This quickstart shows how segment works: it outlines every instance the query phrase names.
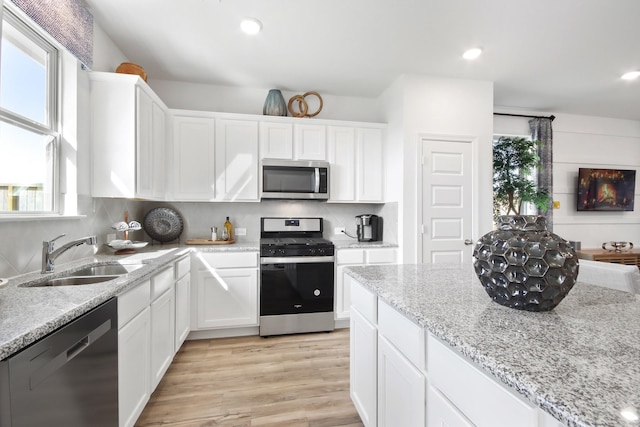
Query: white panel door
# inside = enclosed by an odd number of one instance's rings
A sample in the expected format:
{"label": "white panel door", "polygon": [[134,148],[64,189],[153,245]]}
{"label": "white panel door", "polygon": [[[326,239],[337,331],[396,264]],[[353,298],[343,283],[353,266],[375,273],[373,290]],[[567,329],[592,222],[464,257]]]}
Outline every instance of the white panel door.
{"label": "white panel door", "polygon": [[293,125],[289,123],[260,122],[260,158],[281,159],[285,159],[289,160],[293,159]]}
{"label": "white panel door", "polygon": [[422,235],[421,250],[423,263],[458,263],[471,261],[472,253],[470,245],[473,231],[473,223],[472,196],[473,192],[472,171],[472,140],[447,140],[423,138],[421,142],[422,157],[421,190],[422,201],[421,206]]}
{"label": "white panel door", "polygon": [[173,156],[172,161],[174,177],[172,185],[173,193],[173,200],[209,201],[214,199],[215,177],[214,171],[215,165],[215,120],[210,117],[199,117],[177,116],[173,118]]}
{"label": "white panel door", "polygon": [[328,129],[329,161],[331,162],[330,179],[330,195],[331,201],[356,201],[356,144],[355,129],[351,127],[346,127],[330,126]]}

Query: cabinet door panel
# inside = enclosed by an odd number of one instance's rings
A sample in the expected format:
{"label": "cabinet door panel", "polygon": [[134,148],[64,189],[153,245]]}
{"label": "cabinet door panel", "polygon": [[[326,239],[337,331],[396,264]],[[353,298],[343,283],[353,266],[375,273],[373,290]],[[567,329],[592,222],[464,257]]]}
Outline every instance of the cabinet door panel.
{"label": "cabinet door panel", "polygon": [[358,175],[358,201],[364,201],[379,202],[383,201],[383,195],[382,191],[383,185],[382,136],[382,130],[378,129],[357,129],[357,135],[358,151],[360,161]]}
{"label": "cabinet door panel", "polygon": [[258,292],[257,269],[217,269],[213,271],[201,269],[198,273],[198,289],[197,302],[198,306],[197,321],[198,328],[217,328],[239,326],[258,326]]}
{"label": "cabinet door panel", "polygon": [[284,159],[289,160],[293,159],[293,124],[287,123],[260,122],[260,158],[279,159]]}
{"label": "cabinet door panel", "polygon": [[378,334],[378,427],[424,427],[426,422],[426,380],[423,374],[404,357],[397,349],[382,336]]}
{"label": "cabinet door panel", "polygon": [[175,285],[175,345],[174,352],[177,352],[186,339],[190,331],[190,276],[187,275],[178,280]]}
{"label": "cabinet door panel", "polygon": [[173,173],[174,177],[172,199],[177,200],[195,200],[206,201],[214,199],[215,175],[214,171],[215,141],[215,122],[213,118],[203,117],[188,117],[176,116],[173,121],[174,134],[173,147]]}
{"label": "cabinet door panel", "polygon": [[433,387],[429,385],[427,396],[428,407],[427,414],[427,425],[430,426],[455,427],[474,427],[474,425],[459,412],[457,408],[453,405]]}
{"label": "cabinet door panel", "polygon": [[351,313],[350,324],[350,396],[363,422],[366,427],[375,427],[377,422],[377,329],[363,317],[357,310],[353,309]]}
{"label": "cabinet door panel", "polygon": [[258,122],[254,121],[218,119],[216,127],[216,200],[233,200],[254,201],[258,200]]}
{"label": "cabinet door panel", "polygon": [[330,195],[331,201],[354,201],[356,198],[356,148],[355,129],[350,127],[339,127],[333,126],[328,128],[329,159],[331,163],[330,190]]}
{"label": "cabinet door panel", "polygon": [[142,412],[150,396],[150,372],[149,368],[150,352],[150,311],[148,307],[118,331],[118,368],[119,382],[118,386],[119,414],[119,427],[129,427],[134,425],[138,417]]}
{"label": "cabinet door panel", "polygon": [[153,196],[153,137],[152,133],[153,129],[153,107],[151,97],[138,87],[136,87],[136,105],[137,123],[136,136],[137,140],[136,161],[136,191],[138,196],[148,198]]}
{"label": "cabinet door panel", "polygon": [[173,287],[168,290],[151,304],[151,391],[153,392],[171,363],[173,359],[175,346],[175,319],[174,314],[175,306],[174,291]]}
{"label": "cabinet door panel", "polygon": [[308,125],[298,124],[294,126],[295,139],[294,137],[294,158],[301,160],[321,160],[323,161],[327,159],[326,140],[326,127],[323,125]]}

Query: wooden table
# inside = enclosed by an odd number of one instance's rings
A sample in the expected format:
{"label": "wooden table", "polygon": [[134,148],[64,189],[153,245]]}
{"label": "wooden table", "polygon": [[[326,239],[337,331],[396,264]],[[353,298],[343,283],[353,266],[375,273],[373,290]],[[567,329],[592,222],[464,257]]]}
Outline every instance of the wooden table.
{"label": "wooden table", "polygon": [[598,249],[584,249],[577,252],[578,257],[581,259],[614,263],[629,265],[634,265],[640,267],[640,249],[625,250],[618,252],[611,250],[605,250],[600,248]]}

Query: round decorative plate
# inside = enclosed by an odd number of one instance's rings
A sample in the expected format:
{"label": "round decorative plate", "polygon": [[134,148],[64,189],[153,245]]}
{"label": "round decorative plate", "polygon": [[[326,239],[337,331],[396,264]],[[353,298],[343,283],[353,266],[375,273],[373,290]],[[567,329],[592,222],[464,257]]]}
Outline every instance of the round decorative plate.
{"label": "round decorative plate", "polygon": [[160,208],[155,208],[149,211],[145,216],[143,222],[144,229],[149,236],[153,239],[162,242],[170,242],[179,238],[183,230],[184,225],[183,220],[178,212],[169,208],[164,207]]}

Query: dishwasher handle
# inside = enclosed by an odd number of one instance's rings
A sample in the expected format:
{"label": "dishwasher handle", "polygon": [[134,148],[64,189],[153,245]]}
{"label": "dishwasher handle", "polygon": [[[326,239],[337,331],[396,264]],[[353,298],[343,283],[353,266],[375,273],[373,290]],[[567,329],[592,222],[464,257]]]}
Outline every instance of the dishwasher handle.
{"label": "dishwasher handle", "polygon": [[39,384],[60,369],[74,358],[90,347],[94,343],[97,341],[112,328],[112,320],[108,319],[101,324],[84,337],[77,341],[71,346],[64,350],[54,357],[47,363],[32,373],[30,377],[29,384],[31,390],[35,389]]}

